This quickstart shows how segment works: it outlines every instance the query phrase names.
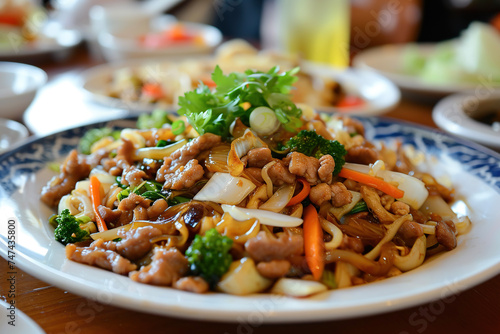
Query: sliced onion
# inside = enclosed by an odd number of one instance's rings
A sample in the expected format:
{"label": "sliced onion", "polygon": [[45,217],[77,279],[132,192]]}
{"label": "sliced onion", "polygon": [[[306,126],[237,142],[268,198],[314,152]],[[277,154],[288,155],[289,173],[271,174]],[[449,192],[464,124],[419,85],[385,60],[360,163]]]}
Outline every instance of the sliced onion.
{"label": "sliced onion", "polygon": [[430,195],[423,204],[420,210],[423,213],[428,215],[432,213],[436,214],[443,218],[443,220],[452,220],[457,218],[457,215],[453,212],[451,208],[441,196],[437,195]]}
{"label": "sliced onion", "polygon": [[105,241],[111,241],[115,239],[120,237],[118,234],[119,231],[128,231],[132,227],[133,223],[128,223],[130,224],[125,225],[105,231],[96,233],[90,234],[90,237],[94,240],[102,239]]}
{"label": "sliced onion", "polygon": [[426,251],[426,237],[421,235],[415,242],[409,254],[402,256],[398,254],[394,254],[394,265],[403,272],[411,270],[421,265],[425,259]]}
{"label": "sliced onion", "polygon": [[261,173],[262,178],[266,184],[266,190],[268,198],[270,198],[273,194],[273,183],[268,173],[269,168],[276,164],[276,161],[274,160],[268,163],[262,168]]}
{"label": "sliced onion", "polygon": [[259,207],[259,209],[264,210],[275,212],[279,212],[283,210],[293,196],[295,189],[295,183],[293,184],[288,184],[284,185],[277,190],[266,202]]}
{"label": "sliced onion", "polygon": [[281,227],[295,227],[300,226],[303,222],[302,218],[293,217],[286,215],[265,210],[255,209],[248,209],[230,205],[222,205],[222,209],[229,214],[234,218],[238,220],[247,220],[250,218],[254,218],[258,219],[261,224],[272,226]]}
{"label": "sliced onion", "polygon": [[399,229],[402,225],[404,223],[408,221],[412,221],[413,219],[412,215],[408,214],[397,219],[391,224],[387,226],[387,230],[385,235],[379,243],[368,253],[364,255],[367,259],[374,261],[380,254],[382,246],[386,243],[393,239]]}
{"label": "sliced onion", "polygon": [[213,173],[218,172],[222,172],[227,173],[229,172],[228,163],[228,156],[230,149],[230,145],[226,143],[213,147],[209,154],[207,159],[205,161],[205,165],[208,170]]}
{"label": "sliced onion", "polygon": [[245,165],[241,160],[241,157],[245,156],[251,149],[255,148],[268,147],[265,143],[256,136],[255,136],[251,130],[247,129],[242,137],[237,138],[231,142],[231,148],[229,152],[228,159],[228,163],[230,174],[234,176],[239,176],[243,172]]}
{"label": "sliced onion", "polygon": [[254,183],[245,178],[233,176],[227,173],[218,173],[220,172],[214,174],[201,190],[194,196],[193,200],[206,201],[210,201],[225,204],[238,204],[250,194],[256,187]]}
{"label": "sliced onion", "polygon": [[340,221],[340,220],[343,216],[351,211],[354,207],[362,198],[361,193],[353,191],[348,191],[352,194],[352,198],[351,202],[340,207],[331,207],[329,211]]}
{"label": "sliced onion", "polygon": [[134,159],[136,160],[147,159],[151,159],[160,160],[171,155],[173,152],[187,144],[187,139],[182,140],[177,142],[173,144],[163,147],[149,147],[137,149],[135,153]]}
{"label": "sliced onion", "polygon": [[[391,183],[397,183],[397,188],[404,191],[404,195],[399,200],[409,205],[415,209],[419,209],[425,201],[429,194],[423,182],[416,178],[402,173],[384,170],[378,170],[375,175],[382,178],[385,181]],[[371,166],[349,163],[347,163],[343,166],[348,169],[354,170],[366,174],[370,174]]]}
{"label": "sliced onion", "polygon": [[328,288],[323,284],[319,282],[301,279],[289,278],[280,278],[275,284],[271,290],[271,293],[280,294],[295,297],[306,297],[311,295],[320,293],[328,290]]}

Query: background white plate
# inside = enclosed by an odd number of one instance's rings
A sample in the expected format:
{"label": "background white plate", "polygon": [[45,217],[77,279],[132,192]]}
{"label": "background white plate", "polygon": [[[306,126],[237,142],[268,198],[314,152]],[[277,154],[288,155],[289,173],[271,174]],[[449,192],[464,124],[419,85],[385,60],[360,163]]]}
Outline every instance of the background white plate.
{"label": "background white plate", "polygon": [[[371,48],[358,54],[353,61],[353,66],[362,69],[370,69],[392,80],[402,91],[434,98],[438,98],[447,95],[460,92],[474,92],[478,86],[482,88],[481,84],[453,83],[443,85],[430,83],[423,81],[418,77],[408,74],[403,71],[402,62],[404,52],[408,45],[403,44],[401,45],[387,45]],[[417,44],[416,46],[421,53],[425,55],[433,52],[436,48],[435,44]],[[496,86],[495,89],[500,89],[500,86]]]}
{"label": "background white plate", "polygon": [[[379,115],[385,113],[393,108],[399,103],[400,97],[400,91],[390,80],[378,74],[366,70],[350,68],[344,71],[340,70],[336,70],[330,67],[310,64],[305,63],[302,70],[313,75],[322,76],[336,80],[345,88],[347,92],[361,97],[367,102],[363,105],[358,107],[341,108],[333,107],[317,107],[316,110],[327,112],[337,112],[352,115],[360,115],[364,116]],[[124,68],[136,68],[146,64],[154,64],[156,60],[133,60],[116,63],[106,64],[97,66],[88,70],[82,74],[82,80],[83,88],[91,99],[99,103],[113,108],[120,105],[132,112],[150,112],[156,108],[155,104],[136,102],[125,102],[119,99],[107,96],[112,76],[117,69]],[[210,58],[200,56],[199,61],[205,61]],[[178,108],[177,106],[171,106],[174,110]]]}
{"label": "background white plate", "polygon": [[65,29],[57,22],[49,21],[42,29],[40,39],[32,43],[23,44],[19,46],[14,45],[9,49],[0,49],[0,60],[15,60],[36,59],[33,57],[38,57],[50,54],[61,54],[76,46],[82,42],[82,35],[76,30]]}
{"label": "background white plate", "polygon": [[[431,259],[415,270],[393,278],[361,286],[327,292],[308,299],[299,299],[263,294],[241,297],[217,293],[200,295],[162,287],[151,286],[134,282],[128,278],[100,269],[66,260],[63,246],[53,239],[53,231],[46,221],[53,211],[39,201],[40,188],[55,174],[47,168],[47,163],[56,160],[61,161],[71,148],[76,146],[81,136],[89,129],[103,124],[78,128],[37,140],[3,156],[0,162],[0,217],[16,219],[16,264],[23,270],[40,279],[77,294],[95,299],[100,302],[145,312],[189,318],[229,322],[254,315],[268,323],[342,319],[392,311],[452,295],[488,279],[500,272],[500,213],[496,208],[500,202],[500,155],[481,146],[454,138],[437,131],[380,118],[363,119],[368,137],[389,141],[399,140],[415,145],[417,149],[434,158],[429,166],[436,177],[447,173],[455,186],[457,195],[469,204],[473,227],[467,235],[458,238],[458,248]],[[7,230],[4,223],[0,233],[0,254],[6,258]]]}

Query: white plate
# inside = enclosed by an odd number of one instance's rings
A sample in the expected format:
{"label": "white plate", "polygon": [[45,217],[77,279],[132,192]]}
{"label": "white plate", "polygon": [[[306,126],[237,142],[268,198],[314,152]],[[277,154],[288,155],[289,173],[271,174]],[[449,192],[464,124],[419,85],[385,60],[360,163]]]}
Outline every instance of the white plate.
{"label": "white plate", "polygon": [[500,150],[500,126],[494,127],[475,120],[470,116],[478,115],[476,116],[484,115],[485,112],[500,111],[500,92],[483,94],[479,97],[474,95],[464,94],[457,94],[449,96],[443,99],[434,107],[432,115],[434,122],[442,129],[452,134],[468,139],[472,140],[495,149]]}
{"label": "white plate", "polygon": [[[407,74],[403,71],[402,61],[405,50],[409,45],[388,45],[372,48],[362,52],[355,57],[353,61],[353,67],[372,70],[390,79],[405,92],[422,95],[429,97],[438,98],[447,95],[460,92],[473,92],[480,87],[492,88],[492,83],[480,84],[459,83],[441,84],[434,84],[423,81],[418,77]],[[436,49],[436,44],[417,44],[418,51],[425,55],[431,53]],[[500,89],[500,86],[493,86],[493,88]]]}
{"label": "white plate", "polygon": [[[337,107],[317,107],[316,110],[327,112],[337,112],[352,115],[370,116],[375,115],[379,115],[389,111],[395,107],[399,102],[401,94],[399,90],[392,82],[381,75],[366,70],[358,69],[337,70],[330,67],[305,63],[303,67],[304,71],[314,75],[333,79],[339,82],[348,93],[362,97],[367,102],[363,105],[358,107],[339,108]],[[135,69],[146,64],[152,64],[152,68],[154,69],[155,60],[132,60],[122,62],[100,65],[90,69],[82,74],[83,89],[89,95],[91,99],[101,104],[114,108],[121,106],[126,109],[133,112],[150,112],[159,106],[142,102],[125,102],[117,98],[112,98],[107,95],[110,86],[110,82],[113,75],[118,69],[127,68]],[[212,58],[204,57],[198,57],[200,62],[204,62]],[[177,109],[177,106],[169,106],[173,109]]]}
{"label": "white plate", "polygon": [[32,59],[30,58],[38,57],[50,54],[60,54],[72,48],[81,43],[82,37],[78,31],[61,28],[61,25],[56,22],[50,21],[42,28],[40,39],[34,42],[17,45],[13,44],[11,48],[5,49],[0,48],[0,59],[5,60],[23,60],[27,58]]}
{"label": "white plate", "polygon": [[[14,303],[12,306],[10,303],[12,299],[8,299],[8,303],[1,299],[0,300],[0,316],[2,320],[0,322],[0,333],[19,334],[45,334],[41,327],[33,320],[24,313],[15,307],[16,305],[14,298]],[[16,326],[14,326],[8,323],[11,322]]]}
{"label": "white plate", "polygon": [[342,319],[391,311],[417,305],[463,291],[492,277],[500,272],[500,231],[498,227],[500,212],[495,209],[500,201],[500,155],[476,144],[455,139],[437,131],[380,118],[364,119],[367,137],[391,141],[398,139],[405,143],[412,143],[419,150],[436,158],[431,167],[434,175],[448,174],[456,189],[457,195],[468,203],[471,209],[468,213],[474,225],[469,233],[458,238],[458,248],[433,258],[415,270],[393,278],[347,289],[330,291],[308,299],[299,299],[263,294],[241,297],[217,293],[200,295],[167,288],[136,283],[125,277],[100,269],[69,261],[65,257],[64,246],[53,240],[53,231],[46,221],[53,211],[40,202],[39,195],[41,188],[54,174],[47,166],[48,161],[60,160],[78,143],[79,139],[91,126],[78,128],[37,140],[3,156],[0,162],[0,216],[4,220],[0,233],[0,255],[7,257],[7,231],[5,219],[16,219],[16,263],[19,268],[44,281],[77,294],[117,306],[150,313],[205,320],[230,321],[256,321],[270,323]]}

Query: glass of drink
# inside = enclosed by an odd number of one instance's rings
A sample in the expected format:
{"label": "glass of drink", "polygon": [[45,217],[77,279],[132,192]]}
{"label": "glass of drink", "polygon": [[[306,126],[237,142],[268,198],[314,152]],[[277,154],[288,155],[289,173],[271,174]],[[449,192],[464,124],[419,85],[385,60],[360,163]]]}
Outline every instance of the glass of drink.
{"label": "glass of drink", "polygon": [[340,68],[348,67],[349,63],[350,6],[349,0],[278,0],[277,10],[279,17],[279,38],[282,50],[291,54],[297,55],[306,60],[316,63],[321,63]]}

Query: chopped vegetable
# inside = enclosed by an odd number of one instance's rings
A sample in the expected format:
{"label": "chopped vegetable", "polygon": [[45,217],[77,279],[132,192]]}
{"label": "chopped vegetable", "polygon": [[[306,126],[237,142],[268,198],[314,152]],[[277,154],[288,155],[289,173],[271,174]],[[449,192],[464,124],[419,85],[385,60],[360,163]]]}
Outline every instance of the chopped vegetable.
{"label": "chopped vegetable", "polygon": [[177,205],[178,204],[185,203],[191,201],[191,198],[189,198],[181,196],[176,196],[172,198],[169,198],[167,201],[167,202],[169,206]]}
{"label": "chopped vegetable", "polygon": [[182,134],[185,130],[186,128],[185,124],[183,120],[176,120],[176,121],[172,123],[172,132],[174,135],[178,135]]}
{"label": "chopped vegetable", "polygon": [[148,159],[161,160],[169,156],[178,149],[185,145],[188,141],[185,139],[179,141],[166,146],[160,147],[146,147],[138,149],[135,153],[134,159],[139,160],[144,159]]}
{"label": "chopped vegetable", "polygon": [[279,67],[273,67],[267,73],[251,70],[247,70],[244,74],[232,73],[226,76],[217,65],[212,75],[212,79],[216,85],[215,91],[211,91],[209,87],[202,83],[193,91],[187,92],[184,96],[179,98],[179,114],[186,116],[189,122],[200,135],[209,132],[228,138],[230,134],[229,129],[234,120],[239,116],[245,125],[249,126],[249,119],[252,111],[259,107],[267,107],[274,111],[276,117],[283,127],[290,131],[295,131],[303,124],[300,119],[301,111],[291,100],[289,94],[293,84],[298,78],[294,75],[298,72],[298,68],[279,74]]}
{"label": "chopped vegetable", "polygon": [[333,174],[335,175],[339,173],[345,163],[345,159],[346,151],[344,146],[339,142],[326,139],[314,131],[302,130],[295,136],[290,139],[284,146],[290,149],[290,150],[305,154],[305,155],[314,157],[318,159],[325,155],[331,155],[335,161],[335,168]]}
{"label": "chopped vegetable", "polygon": [[73,243],[83,241],[89,239],[89,231],[81,228],[86,224],[84,220],[75,218],[67,208],[60,213],[62,214],[55,216],[54,220],[57,226],[54,232],[55,239],[65,245],[69,243]]}
{"label": "chopped vegetable", "polygon": [[195,200],[204,201],[209,201],[226,204],[238,204],[256,187],[254,183],[247,179],[242,177],[235,177],[227,173],[216,172],[205,185],[194,197]]}
{"label": "chopped vegetable", "polygon": [[321,278],[321,283],[325,284],[328,288],[332,289],[336,289],[338,287],[337,284],[335,277],[335,273],[329,270],[324,270],[323,274]]}
{"label": "chopped vegetable", "polygon": [[361,97],[349,95],[340,99],[336,106],[340,108],[350,108],[357,107],[361,106],[365,104],[365,102]]}
{"label": "chopped vegetable", "polygon": [[155,147],[159,147],[159,148],[167,146],[169,143],[168,141],[164,140],[159,140],[156,145]]}
{"label": "chopped vegetable", "polygon": [[357,203],[356,204],[348,214],[354,214],[366,211],[368,211],[368,208],[366,202],[363,200],[362,200]]}
{"label": "chopped vegetable", "polygon": [[280,125],[280,123],[277,118],[273,110],[267,107],[259,107],[254,109],[250,115],[249,121],[251,129],[255,131],[259,135],[270,135],[277,131]]}
{"label": "chopped vegetable", "polygon": [[368,185],[385,193],[386,194],[391,196],[395,198],[401,198],[404,196],[404,192],[393,185],[387,182],[380,178],[359,172],[351,169],[343,168],[339,174],[339,176],[356,181],[360,183]]}
{"label": "chopped vegetable", "polygon": [[232,239],[228,237],[220,235],[214,227],[206,232],[204,236],[196,235],[190,246],[186,251],[186,256],[190,265],[191,273],[196,276],[200,276],[203,278],[213,287],[228,270],[232,262],[232,257],[229,253],[233,243]]}
{"label": "chopped vegetable", "polygon": [[269,287],[273,281],[262,276],[258,271],[255,263],[253,259],[249,257],[245,257],[235,261],[231,264],[227,273],[223,275],[220,281],[217,285],[217,289],[229,294],[240,295],[246,295],[261,292]]}
{"label": "chopped vegetable", "polygon": [[97,176],[94,175],[90,177],[90,188],[89,186],[90,195],[92,203],[93,210],[96,217],[96,221],[98,229],[100,232],[105,231],[108,229],[106,224],[99,212],[98,207],[101,203],[100,186],[101,184]]}
{"label": "chopped vegetable", "polygon": [[324,251],[323,232],[319,220],[318,214],[314,205],[310,205],[305,208],[304,213],[303,235],[304,237],[304,248],[306,261],[311,272],[315,280],[319,281],[323,275],[324,267],[324,256],[323,258]]}
{"label": "chopped vegetable", "polygon": [[142,88],[142,94],[143,94],[151,98],[156,100],[161,99],[164,95],[164,93],[161,84],[157,83],[145,83]]}
{"label": "chopped vegetable", "polygon": [[285,184],[278,189],[268,200],[259,207],[260,210],[266,210],[278,213],[282,211],[287,205],[292,198],[294,193],[295,188],[295,184]]}
{"label": "chopped vegetable", "polygon": [[300,218],[294,217],[287,215],[265,210],[243,208],[231,205],[225,205],[225,204],[221,206],[224,212],[227,212],[234,218],[242,221],[247,220],[250,218],[254,218],[258,219],[261,224],[272,226],[281,227],[295,227],[300,226],[304,221]]}
{"label": "chopped vegetable", "polygon": [[[383,189],[379,189],[372,185],[371,186],[384,192],[383,188],[391,193],[386,193],[409,205],[415,209],[419,209],[427,198],[429,193],[422,181],[412,176],[406,174],[384,170],[380,170],[376,171],[369,166],[350,163],[346,163],[343,169],[356,171],[361,174],[365,174],[372,177],[370,180],[380,184]],[[368,175],[370,172],[374,172],[374,176]],[[393,184],[397,184],[397,188],[391,185]],[[394,189],[397,189],[395,193],[393,193]],[[354,174],[347,171],[348,174]],[[365,179],[365,176],[360,176],[364,179]],[[360,181],[353,179],[354,180],[360,182]],[[395,197],[401,195],[403,196]]]}
{"label": "chopped vegetable", "polygon": [[142,129],[161,128],[165,124],[172,124],[172,122],[168,116],[168,112],[160,109],[158,109],[153,111],[150,115],[148,114],[142,114],[138,117],[137,124],[137,128]]}
{"label": "chopped vegetable", "polygon": [[295,297],[305,297],[326,291],[328,287],[321,283],[316,281],[300,279],[292,278],[280,278],[275,284],[271,290],[271,293],[280,294]]}
{"label": "chopped vegetable", "polygon": [[301,190],[298,194],[291,198],[287,205],[288,206],[292,206],[302,202],[303,200],[307,198],[310,192],[311,187],[309,183],[303,178],[298,177],[296,180],[302,184],[302,188]]}
{"label": "chopped vegetable", "polygon": [[86,132],[81,139],[79,143],[79,150],[84,154],[91,154],[91,149],[93,144],[105,137],[111,136],[116,140],[120,138],[120,131],[113,131],[111,128],[106,127],[100,128],[92,129]]}
{"label": "chopped vegetable", "polygon": [[231,142],[231,147],[227,159],[227,163],[230,174],[234,176],[240,176],[243,172],[246,164],[242,162],[241,159],[244,156],[252,149],[256,148],[267,147],[267,145],[248,128],[241,137],[237,138]]}
{"label": "chopped vegetable", "polygon": [[120,201],[128,197],[132,192],[145,198],[153,201],[161,198],[166,199],[166,194],[162,192],[163,188],[162,184],[155,181],[149,180],[147,181],[143,181],[139,186],[135,187],[127,187],[123,190],[117,195],[117,199]]}

